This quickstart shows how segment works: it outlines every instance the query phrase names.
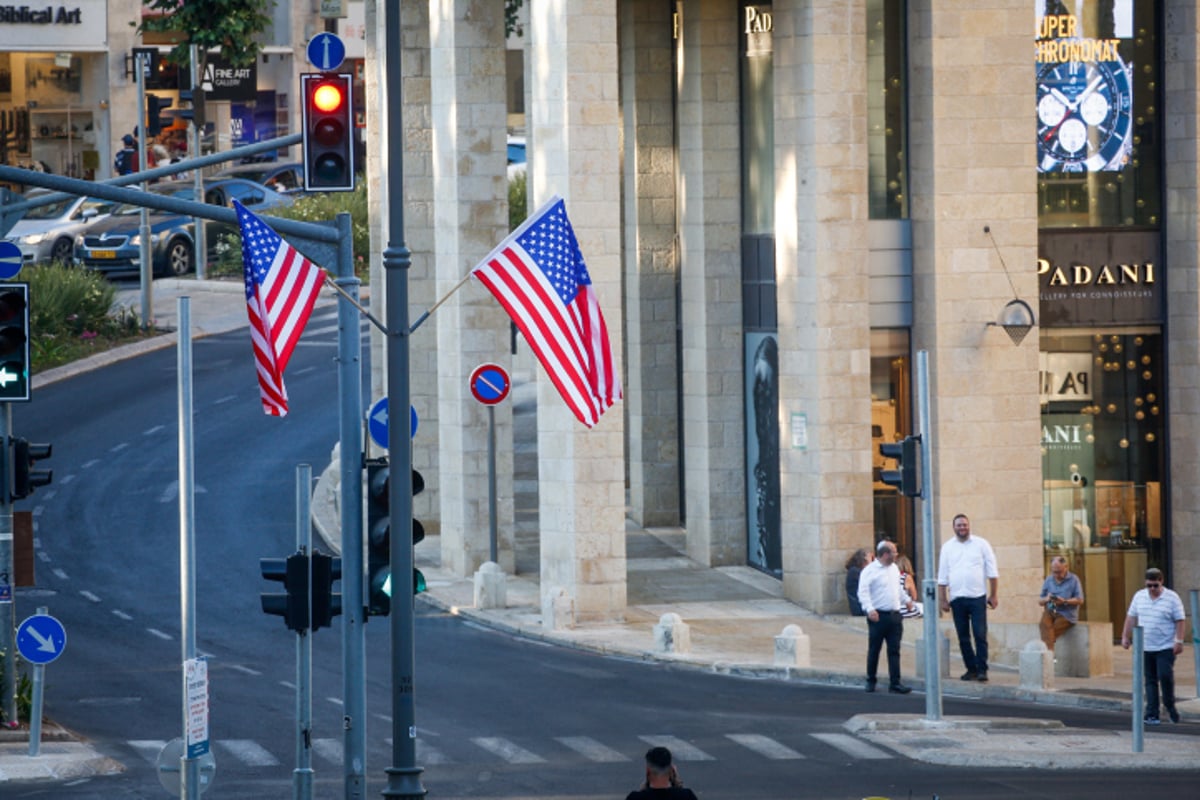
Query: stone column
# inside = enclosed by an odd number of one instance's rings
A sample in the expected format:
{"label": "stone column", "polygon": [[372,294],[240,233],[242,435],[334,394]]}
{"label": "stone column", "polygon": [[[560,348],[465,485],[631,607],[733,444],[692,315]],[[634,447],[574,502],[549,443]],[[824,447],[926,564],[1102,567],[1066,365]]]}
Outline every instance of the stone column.
{"label": "stone column", "polygon": [[[505,64],[503,4],[482,0],[430,0],[431,92],[436,281],[439,295],[448,293],[507,235]],[[475,282],[469,282],[435,312],[438,368],[441,539],[442,567],[464,577],[489,560],[488,413],[469,391],[469,373],[482,362],[495,362],[511,373],[508,316],[492,296]],[[496,405],[498,558],[506,572],[513,572],[512,405],[508,402]]]}
{"label": "stone column", "polygon": [[[557,193],[563,197],[619,361],[622,337],[620,185],[619,181],[621,136],[619,99],[616,4],[579,0],[543,0],[530,6],[531,99],[529,109],[530,151],[530,210],[535,210]],[[622,618],[626,600],[624,454],[624,406],[618,402],[590,431],[577,422],[539,365],[538,378],[539,501],[542,598],[562,590],[570,600],[575,622]]]}
{"label": "stone column", "polygon": [[1167,406],[1170,434],[1171,584],[1188,603],[1186,590],[1200,585],[1200,463],[1200,258],[1200,216],[1195,212],[1200,201],[1200,50],[1200,20],[1194,3],[1170,0],[1165,3],[1164,51],[1167,55],[1164,67],[1165,150],[1166,210],[1167,317],[1170,334],[1166,344],[1170,375]]}
{"label": "stone column", "polygon": [[667,4],[622,0],[620,45],[624,143],[626,331],[626,410],[628,429],[629,506],[632,517],[641,526],[676,526],[680,524],[679,440],[676,290],[677,263],[675,246],[676,196],[674,167],[672,101],[672,10]]}
{"label": "stone column", "polygon": [[707,566],[744,564],[746,558],[745,465],[742,353],[740,158],[739,139],[738,4],[732,0],[697,0],[680,6],[682,56],[678,108],[680,262],[686,510],[688,556]]}
{"label": "stone column", "polygon": [[[1035,86],[1032,80],[1031,7],[1025,0],[1001,0],[980,8],[943,0],[918,0],[910,5],[909,60],[911,212],[914,242],[914,350],[929,351],[935,504],[934,517],[937,544],[952,536],[951,519],[959,511],[971,517],[973,531],[994,545],[1000,569],[1000,608],[991,615],[999,622],[1036,619],[1036,598],[1043,576],[1042,549],[1040,437],[1041,424],[1038,388],[1038,329],[1033,329],[1017,347],[1000,327],[988,327],[1014,293],[1037,309],[1036,255],[1037,227],[1035,142],[1032,135]],[[990,227],[996,247],[982,229]]]}
{"label": "stone column", "polygon": [[[773,5],[775,77],[776,274],[778,287],[781,442],[781,495],[784,591],[786,597],[816,611],[834,611],[839,605],[838,583],[843,579],[845,553],[872,540],[871,440],[866,97],[867,86],[865,0],[784,0]],[[794,414],[803,414],[808,443],[803,450],[789,446]]]}

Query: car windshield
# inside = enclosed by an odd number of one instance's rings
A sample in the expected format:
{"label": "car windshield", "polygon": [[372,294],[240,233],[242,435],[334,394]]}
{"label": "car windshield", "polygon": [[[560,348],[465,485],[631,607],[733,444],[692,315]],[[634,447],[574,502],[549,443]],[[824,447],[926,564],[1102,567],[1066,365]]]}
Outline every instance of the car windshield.
{"label": "car windshield", "polygon": [[[156,186],[151,189],[154,193],[175,197],[179,199],[190,200],[194,198],[194,186],[188,185],[186,186]],[[115,208],[112,212],[112,216],[125,216],[139,214],[143,206],[138,204],[124,203]],[[174,213],[154,209],[149,209],[150,214],[167,214]]]}

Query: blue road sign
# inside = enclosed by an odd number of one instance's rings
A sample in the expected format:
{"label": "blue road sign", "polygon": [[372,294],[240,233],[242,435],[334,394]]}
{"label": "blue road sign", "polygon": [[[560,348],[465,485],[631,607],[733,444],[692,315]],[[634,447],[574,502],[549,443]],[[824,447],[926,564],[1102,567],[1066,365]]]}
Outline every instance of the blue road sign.
{"label": "blue road sign", "polygon": [[8,280],[13,278],[20,272],[23,262],[22,253],[17,245],[7,240],[0,240],[0,279]]}
{"label": "blue road sign", "polygon": [[65,648],[66,638],[65,629],[57,619],[51,616],[38,614],[27,618],[17,627],[16,642],[18,651],[25,660],[36,665],[52,662],[60,656]]}
{"label": "blue road sign", "polygon": [[508,373],[500,366],[492,363],[485,363],[475,368],[469,377],[469,387],[474,397],[481,403],[485,405],[494,405],[500,403],[508,396],[510,389],[510,382]]}
{"label": "blue road sign", "polygon": [[[371,439],[381,448],[388,449],[388,398],[384,397],[373,404],[368,413],[368,433]],[[419,424],[415,407],[410,406],[410,418],[411,436],[415,436]]]}
{"label": "blue road sign", "polygon": [[324,72],[330,72],[335,70],[343,63],[345,56],[345,45],[337,35],[327,32],[322,32],[313,37],[308,43],[306,51],[307,59],[314,67]]}

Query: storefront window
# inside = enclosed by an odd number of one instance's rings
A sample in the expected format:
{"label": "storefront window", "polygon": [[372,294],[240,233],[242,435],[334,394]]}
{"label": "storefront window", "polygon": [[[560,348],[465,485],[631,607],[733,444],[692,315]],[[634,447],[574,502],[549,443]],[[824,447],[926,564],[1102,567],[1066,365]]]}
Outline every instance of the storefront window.
{"label": "storefront window", "polygon": [[1163,135],[1156,4],[1150,0],[1087,0],[1071,3],[1036,0],[1035,59],[1036,63],[1039,224],[1042,228],[1159,226],[1161,222],[1160,160]]}
{"label": "storefront window", "polygon": [[894,463],[883,458],[879,449],[880,444],[899,441],[912,432],[910,337],[907,330],[875,330],[871,331],[871,384],[874,524],[876,541],[890,539],[896,543],[899,551],[918,563],[913,530],[913,501],[903,496],[896,489],[881,482],[878,476],[882,468],[894,468]]}
{"label": "storefront window", "polygon": [[1083,584],[1086,601],[1080,619],[1111,622],[1119,630],[1129,596],[1141,586],[1147,566],[1166,568],[1166,533],[1162,517],[1165,426],[1164,357],[1162,335],[1157,327],[1041,332],[1040,392],[1042,404],[1043,534],[1047,567],[1052,557],[1062,555]]}
{"label": "storefront window", "polygon": [[907,178],[906,103],[905,25],[906,3],[902,0],[867,0],[868,140],[868,168],[870,219],[902,219],[908,216]]}
{"label": "storefront window", "polygon": [[775,194],[774,189],[774,97],[771,4],[746,4],[742,10],[741,111],[743,235],[773,235]]}

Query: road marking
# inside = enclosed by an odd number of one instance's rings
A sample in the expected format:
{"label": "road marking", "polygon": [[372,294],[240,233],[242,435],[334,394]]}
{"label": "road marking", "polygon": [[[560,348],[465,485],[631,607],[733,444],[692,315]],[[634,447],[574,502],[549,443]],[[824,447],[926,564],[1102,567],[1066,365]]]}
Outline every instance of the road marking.
{"label": "road marking", "polygon": [[611,763],[626,762],[630,760],[627,756],[589,737],[581,736],[573,736],[571,737],[555,737],[557,741],[591,761],[602,763]]}
{"label": "road marking", "polygon": [[327,701],[336,705],[340,707],[344,705],[344,702],[342,698],[334,697],[327,697],[326,699]]}
{"label": "road marking", "polygon": [[478,737],[470,739],[473,743],[511,764],[532,764],[545,763],[545,759],[533,753],[506,739],[499,737]]}
{"label": "road marking", "polygon": [[236,395],[228,395],[213,401],[213,405],[219,405],[235,401],[237,397]]}
{"label": "road marking", "polygon": [[128,740],[127,744],[137,751],[145,760],[151,763],[156,763],[159,754],[166,743],[164,740]]}
{"label": "road marking", "polygon": [[93,593],[87,590],[83,590],[79,592],[83,597],[94,603],[101,603],[101,598]]}
{"label": "road marking", "polygon": [[892,755],[847,734],[835,733],[812,733],[811,736],[839,750],[852,758],[864,760],[871,760],[892,759]]}
{"label": "road marking", "polygon": [[253,676],[258,676],[262,674],[261,672],[253,669],[241,664],[230,664],[228,668]]}
{"label": "road marking", "polygon": [[51,570],[55,576],[62,580],[70,580],[66,572],[60,568],[55,568]]}
{"label": "road marking", "polygon": [[132,621],[133,617],[129,614],[119,609],[112,609],[112,613],[119,618],[126,621]]}
{"label": "road marking", "polygon": [[669,748],[674,758],[681,761],[710,761],[715,759],[706,753],[685,740],[673,736],[663,735],[639,736],[641,740],[653,746],[661,746]]}
{"label": "road marking", "polygon": [[767,736],[756,734],[726,734],[727,738],[769,759],[776,760],[787,760],[804,759],[804,755]]}
{"label": "road marking", "polygon": [[71,483],[75,478],[75,474],[67,474],[58,479],[57,482],[61,484]]}
{"label": "road marking", "polygon": [[323,738],[313,739],[313,744],[312,748],[315,753],[322,758],[329,761],[340,765],[343,760],[343,745],[340,739]]}
{"label": "road marking", "polygon": [[151,436],[156,434],[164,430],[165,426],[163,425],[156,425],[142,432],[144,436]]}
{"label": "road marking", "polygon": [[44,550],[38,550],[38,558],[44,562],[49,562],[51,559],[50,555]]}
{"label": "road marking", "polygon": [[129,444],[126,442],[121,442],[110,449],[110,452],[115,453],[120,452],[120,451],[129,447]]}
{"label": "road marking", "polygon": [[297,686],[293,683],[288,681],[280,681],[279,684],[286,688],[294,690]]}
{"label": "road marking", "polygon": [[[451,763],[449,758],[439,750],[426,742],[420,738],[416,738],[416,754],[417,762],[422,764],[437,765],[442,765]],[[389,736],[388,741],[389,748],[393,740]]]}
{"label": "road marking", "polygon": [[376,712],[373,712],[371,715],[389,724],[393,721],[391,716]]}
{"label": "road marking", "polygon": [[235,739],[233,740],[219,740],[215,742],[244,764],[253,767],[266,767],[279,765],[279,761],[268,751],[255,741],[246,739]]}
{"label": "road marking", "polygon": [[167,641],[173,641],[173,637],[170,635],[154,628],[147,628],[146,630],[151,634],[157,637]]}
{"label": "road marking", "polygon": [[100,463],[100,459],[92,459],[87,461],[82,464],[82,468],[87,469],[92,467],[99,463]]}

